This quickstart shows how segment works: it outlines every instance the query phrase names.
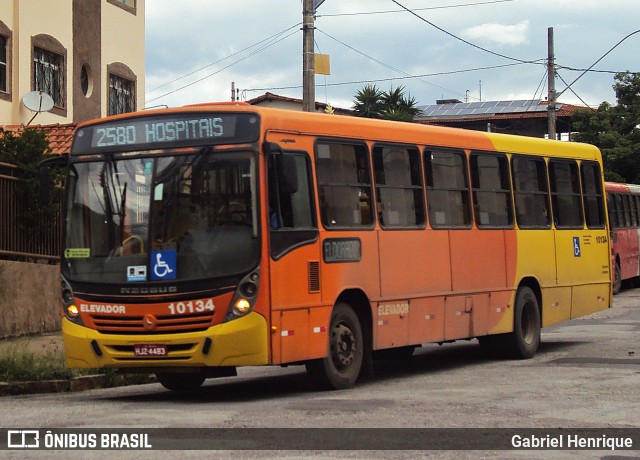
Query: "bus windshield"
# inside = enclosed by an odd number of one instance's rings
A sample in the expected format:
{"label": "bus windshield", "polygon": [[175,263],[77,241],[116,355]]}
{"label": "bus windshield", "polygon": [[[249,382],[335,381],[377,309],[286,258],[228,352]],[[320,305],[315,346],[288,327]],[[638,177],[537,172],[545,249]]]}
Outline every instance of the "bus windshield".
{"label": "bus windshield", "polygon": [[63,275],[77,281],[109,283],[134,283],[194,280],[235,275],[248,271],[257,265],[259,254],[255,153],[248,151],[216,152],[207,147],[184,154],[184,150],[171,156],[144,156],[134,153],[116,159],[101,157],[101,161],[74,162],[69,169],[63,262]]}

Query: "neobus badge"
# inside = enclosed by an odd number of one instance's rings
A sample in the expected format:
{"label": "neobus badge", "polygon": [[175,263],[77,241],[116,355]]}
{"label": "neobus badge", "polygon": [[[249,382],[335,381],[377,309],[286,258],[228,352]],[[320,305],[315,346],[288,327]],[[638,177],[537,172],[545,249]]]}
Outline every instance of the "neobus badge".
{"label": "neobus badge", "polygon": [[361,242],[359,238],[330,238],[323,241],[323,258],[326,263],[347,262],[357,262],[361,260]]}

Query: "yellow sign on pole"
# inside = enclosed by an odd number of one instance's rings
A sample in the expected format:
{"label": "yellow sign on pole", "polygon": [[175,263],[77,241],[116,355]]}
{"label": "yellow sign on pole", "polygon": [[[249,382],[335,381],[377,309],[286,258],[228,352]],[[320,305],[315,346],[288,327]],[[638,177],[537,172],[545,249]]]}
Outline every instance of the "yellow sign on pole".
{"label": "yellow sign on pole", "polygon": [[315,74],[330,75],[330,57],[328,54],[324,54],[314,53],[315,63],[314,61],[315,69]]}

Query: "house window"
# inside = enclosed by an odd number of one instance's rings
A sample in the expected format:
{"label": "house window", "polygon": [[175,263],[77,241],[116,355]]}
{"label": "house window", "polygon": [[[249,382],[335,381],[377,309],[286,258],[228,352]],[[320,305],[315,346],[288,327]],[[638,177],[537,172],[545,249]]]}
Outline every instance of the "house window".
{"label": "house window", "polygon": [[108,0],[108,2],[125,10],[133,14],[136,14],[136,6],[137,1],[135,0]]}
{"label": "house window", "polygon": [[109,96],[108,115],[113,115],[131,112],[135,111],[135,83],[131,80],[110,73],[109,78]]}
{"label": "house window", "polygon": [[8,82],[7,78],[8,72],[8,48],[7,50],[8,40],[6,36],[0,36],[0,92],[7,92],[8,88]]}
{"label": "house window", "polygon": [[11,101],[11,70],[12,52],[11,54],[12,46],[12,31],[0,20],[0,100]]}
{"label": "house window", "polygon": [[34,77],[33,86],[33,90],[38,91],[43,91],[52,97],[55,106],[61,107],[65,107],[64,80],[64,57],[53,52],[40,48],[35,47],[33,53],[33,73]]}

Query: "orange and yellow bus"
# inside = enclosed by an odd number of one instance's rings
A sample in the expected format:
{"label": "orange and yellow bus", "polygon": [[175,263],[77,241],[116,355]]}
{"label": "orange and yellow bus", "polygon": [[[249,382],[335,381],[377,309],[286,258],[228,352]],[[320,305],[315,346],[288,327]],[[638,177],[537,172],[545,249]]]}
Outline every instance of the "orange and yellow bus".
{"label": "orange and yellow bus", "polygon": [[542,327],[611,307],[611,262],[601,157],[594,146],[423,125],[271,109],[239,104],[211,104],[130,114],[84,123],[76,130],[68,165],[62,269],[62,324],[67,363],[70,368],[113,368],[121,371],[155,373],[166,389],[179,390],[198,388],[209,377],[234,375],[238,366],[305,364],[314,381],[324,388],[346,388],[370,373],[376,352],[408,355],[421,344],[475,338],[490,353],[528,359],[538,350]]}
{"label": "orange and yellow bus", "polygon": [[605,187],[608,205],[609,223],[611,230],[612,263],[613,271],[613,293],[617,294],[621,289],[623,281],[636,280],[640,275],[640,185],[606,182]]}

